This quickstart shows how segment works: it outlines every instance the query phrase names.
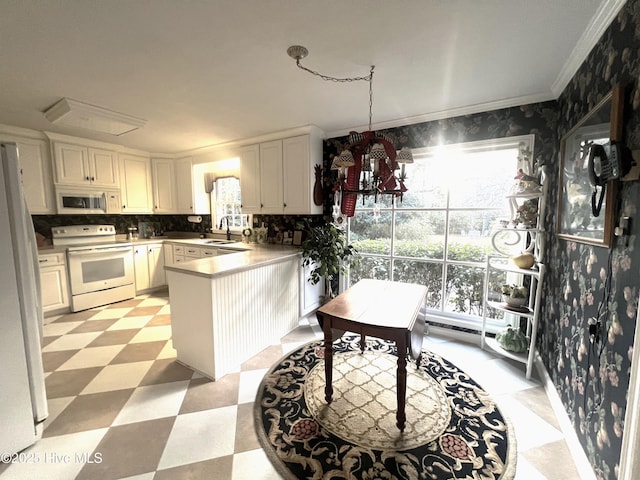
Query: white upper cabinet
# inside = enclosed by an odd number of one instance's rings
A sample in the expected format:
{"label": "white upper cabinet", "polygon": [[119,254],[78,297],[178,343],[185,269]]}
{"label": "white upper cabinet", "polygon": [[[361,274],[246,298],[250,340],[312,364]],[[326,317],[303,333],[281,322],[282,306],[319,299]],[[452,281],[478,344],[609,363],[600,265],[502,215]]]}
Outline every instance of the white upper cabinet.
{"label": "white upper cabinet", "polygon": [[189,214],[194,213],[193,173],[192,172],[192,161],[190,157],[176,160],[175,161],[176,209],[176,213]]}
{"label": "white upper cabinet", "polygon": [[120,154],[120,178],[121,182],[122,210],[123,214],[153,213],[151,171],[151,163],[149,158],[136,155],[124,154]]}
{"label": "white upper cabinet", "polygon": [[289,138],[283,140],[283,180],[284,214],[322,214],[323,206],[315,204],[313,200],[313,192],[315,181],[315,166],[322,167],[322,137],[312,134]]}
{"label": "white upper cabinet", "polygon": [[315,165],[322,166],[322,132],[315,127],[308,134],[247,146],[240,149],[240,178],[243,213],[264,214],[321,214],[323,207],[313,202],[313,190],[315,182]]}
{"label": "white upper cabinet", "polygon": [[92,185],[96,186],[115,187],[119,187],[119,178],[118,157],[116,151],[111,151],[93,148],[88,148],[89,164],[89,168],[92,173],[91,180]]}
{"label": "white upper cabinet", "polygon": [[260,162],[259,158],[260,156],[259,145],[250,145],[240,149],[240,186],[241,192],[242,212],[247,214],[260,213],[261,204],[260,203]]}
{"label": "white upper cabinet", "polygon": [[0,132],[0,140],[17,144],[19,159],[22,175],[24,193],[30,214],[55,214],[56,212],[48,143],[44,140],[4,134]]}
{"label": "white upper cabinet", "polygon": [[119,187],[119,178],[117,155],[115,151],[104,150],[80,145],[54,141],[53,145],[56,180],[57,184],[81,186],[95,186],[115,188]]}
{"label": "white upper cabinet", "polygon": [[259,147],[260,151],[260,196],[261,208],[260,213],[265,214],[279,214],[283,213],[283,191],[282,187],[283,183],[282,172],[282,140],[277,140],[271,142],[261,143]]}
{"label": "white upper cabinet", "polygon": [[154,202],[154,213],[174,213],[176,208],[175,203],[174,170],[173,159],[157,159],[152,159],[153,196]]}
{"label": "white upper cabinet", "polygon": [[152,159],[152,165],[154,213],[187,214],[196,213],[194,207],[193,175],[191,157],[180,159],[170,159],[166,158],[158,159]]}

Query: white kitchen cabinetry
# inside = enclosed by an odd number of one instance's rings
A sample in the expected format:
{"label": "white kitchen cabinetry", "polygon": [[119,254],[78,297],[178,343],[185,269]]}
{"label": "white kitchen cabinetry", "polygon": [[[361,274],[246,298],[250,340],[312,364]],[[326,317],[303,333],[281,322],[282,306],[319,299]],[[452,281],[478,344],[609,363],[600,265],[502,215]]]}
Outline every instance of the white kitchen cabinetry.
{"label": "white kitchen cabinetry", "polygon": [[149,274],[150,288],[156,288],[166,285],[166,277],[164,269],[164,262],[163,245],[161,244],[152,244],[148,245]]}
{"label": "white kitchen cabinetry", "polygon": [[31,214],[56,214],[56,208],[53,187],[50,156],[48,143],[44,140],[0,134],[1,141],[17,143],[20,165],[22,173],[22,182],[27,205]]}
{"label": "white kitchen cabinetry", "polygon": [[174,265],[173,245],[166,243],[163,244],[163,249],[164,259],[165,265]]}
{"label": "white kitchen cabinetry", "polygon": [[53,146],[56,175],[56,184],[83,186],[94,186],[114,188],[119,188],[119,177],[117,153],[113,151],[54,141]]}
{"label": "white kitchen cabinetry", "polygon": [[242,212],[257,214],[322,214],[322,205],[316,205],[313,201],[313,188],[315,181],[315,165],[322,165],[322,138],[320,130],[314,129],[308,134],[247,146],[240,149],[240,179],[242,199]]}
{"label": "white kitchen cabinetry", "polygon": [[180,244],[166,245],[171,249],[170,253],[165,252],[165,256],[166,264],[169,265],[177,264],[203,258],[211,257],[228,253],[233,253],[233,251],[225,251],[216,247],[190,245],[188,244]]}
{"label": "white kitchen cabinetry", "polygon": [[260,194],[261,208],[260,213],[265,214],[283,214],[283,182],[282,173],[283,169],[282,160],[282,140],[278,140],[260,144]]}
{"label": "white kitchen cabinetry", "polygon": [[146,157],[128,154],[120,154],[120,177],[121,181],[122,209],[122,214],[153,213],[152,202],[151,165],[150,159]]}
{"label": "white kitchen cabinetry", "polygon": [[193,181],[192,162],[191,158],[175,159],[175,185],[176,213],[183,214],[190,214],[194,213],[194,204]]}
{"label": "white kitchen cabinetry", "polygon": [[135,273],[136,293],[146,290],[157,288],[166,285],[166,279],[164,269],[165,262],[164,258],[163,245],[162,243],[152,244],[142,244],[134,246],[134,263]]}
{"label": "white kitchen cabinetry", "polygon": [[324,294],[324,281],[323,279],[313,286],[309,281],[310,273],[314,266],[310,265],[305,266],[301,265],[300,284],[300,315],[303,316],[307,315],[316,309],[320,307],[322,297]]}
{"label": "white kitchen cabinetry", "polygon": [[43,313],[55,313],[69,310],[70,305],[69,296],[69,291],[66,268],[65,253],[53,253],[51,254],[40,254],[38,257]]}
{"label": "white kitchen cabinetry", "polygon": [[322,214],[323,205],[315,205],[313,199],[313,192],[315,181],[315,165],[322,166],[322,139],[318,132],[317,134],[304,135],[283,140],[283,182],[284,204],[284,214]]}
{"label": "white kitchen cabinetry", "polygon": [[246,214],[260,213],[261,204],[260,199],[260,160],[259,145],[252,145],[241,148],[239,153],[240,159],[240,182],[242,205],[242,212]]}
{"label": "white kitchen cabinetry", "polygon": [[192,162],[191,157],[176,160],[172,159],[160,158],[152,159],[153,195],[154,213],[186,214],[190,214],[194,213],[194,200]]}
{"label": "white kitchen cabinetry", "polygon": [[151,160],[153,185],[154,213],[174,213],[176,209],[175,202],[174,171],[173,159],[160,159],[156,158]]}

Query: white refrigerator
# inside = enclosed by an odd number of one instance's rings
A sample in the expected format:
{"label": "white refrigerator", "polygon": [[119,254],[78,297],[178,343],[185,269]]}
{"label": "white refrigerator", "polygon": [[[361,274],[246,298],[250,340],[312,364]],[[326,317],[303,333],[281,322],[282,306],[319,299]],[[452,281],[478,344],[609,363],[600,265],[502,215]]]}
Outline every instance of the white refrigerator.
{"label": "white refrigerator", "polygon": [[36,244],[32,221],[24,200],[17,146],[10,143],[0,143],[1,155],[0,182],[0,450],[3,454],[19,452],[37,441],[42,434],[42,423],[48,414],[41,350],[41,342],[43,326]]}

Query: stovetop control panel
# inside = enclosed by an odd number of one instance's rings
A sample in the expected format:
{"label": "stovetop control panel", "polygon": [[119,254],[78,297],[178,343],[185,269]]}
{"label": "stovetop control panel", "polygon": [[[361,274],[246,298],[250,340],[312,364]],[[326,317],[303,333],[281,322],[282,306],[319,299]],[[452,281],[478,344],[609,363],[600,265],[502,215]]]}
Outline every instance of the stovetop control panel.
{"label": "stovetop control panel", "polygon": [[101,243],[109,243],[115,241],[116,231],[114,225],[73,225],[69,226],[61,226],[52,228],[53,245],[68,245]]}
{"label": "stovetop control panel", "polygon": [[73,225],[71,226],[52,227],[52,233],[54,238],[75,237],[98,236],[115,235],[115,225]]}

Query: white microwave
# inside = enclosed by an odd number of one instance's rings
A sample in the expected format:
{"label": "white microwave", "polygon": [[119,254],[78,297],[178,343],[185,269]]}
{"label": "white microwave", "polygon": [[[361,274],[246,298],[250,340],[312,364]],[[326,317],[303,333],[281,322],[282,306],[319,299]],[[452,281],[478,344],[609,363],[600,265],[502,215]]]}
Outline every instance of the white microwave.
{"label": "white microwave", "polygon": [[121,199],[119,190],[104,190],[90,189],[79,187],[56,187],[56,202],[58,214],[114,214],[121,213]]}

